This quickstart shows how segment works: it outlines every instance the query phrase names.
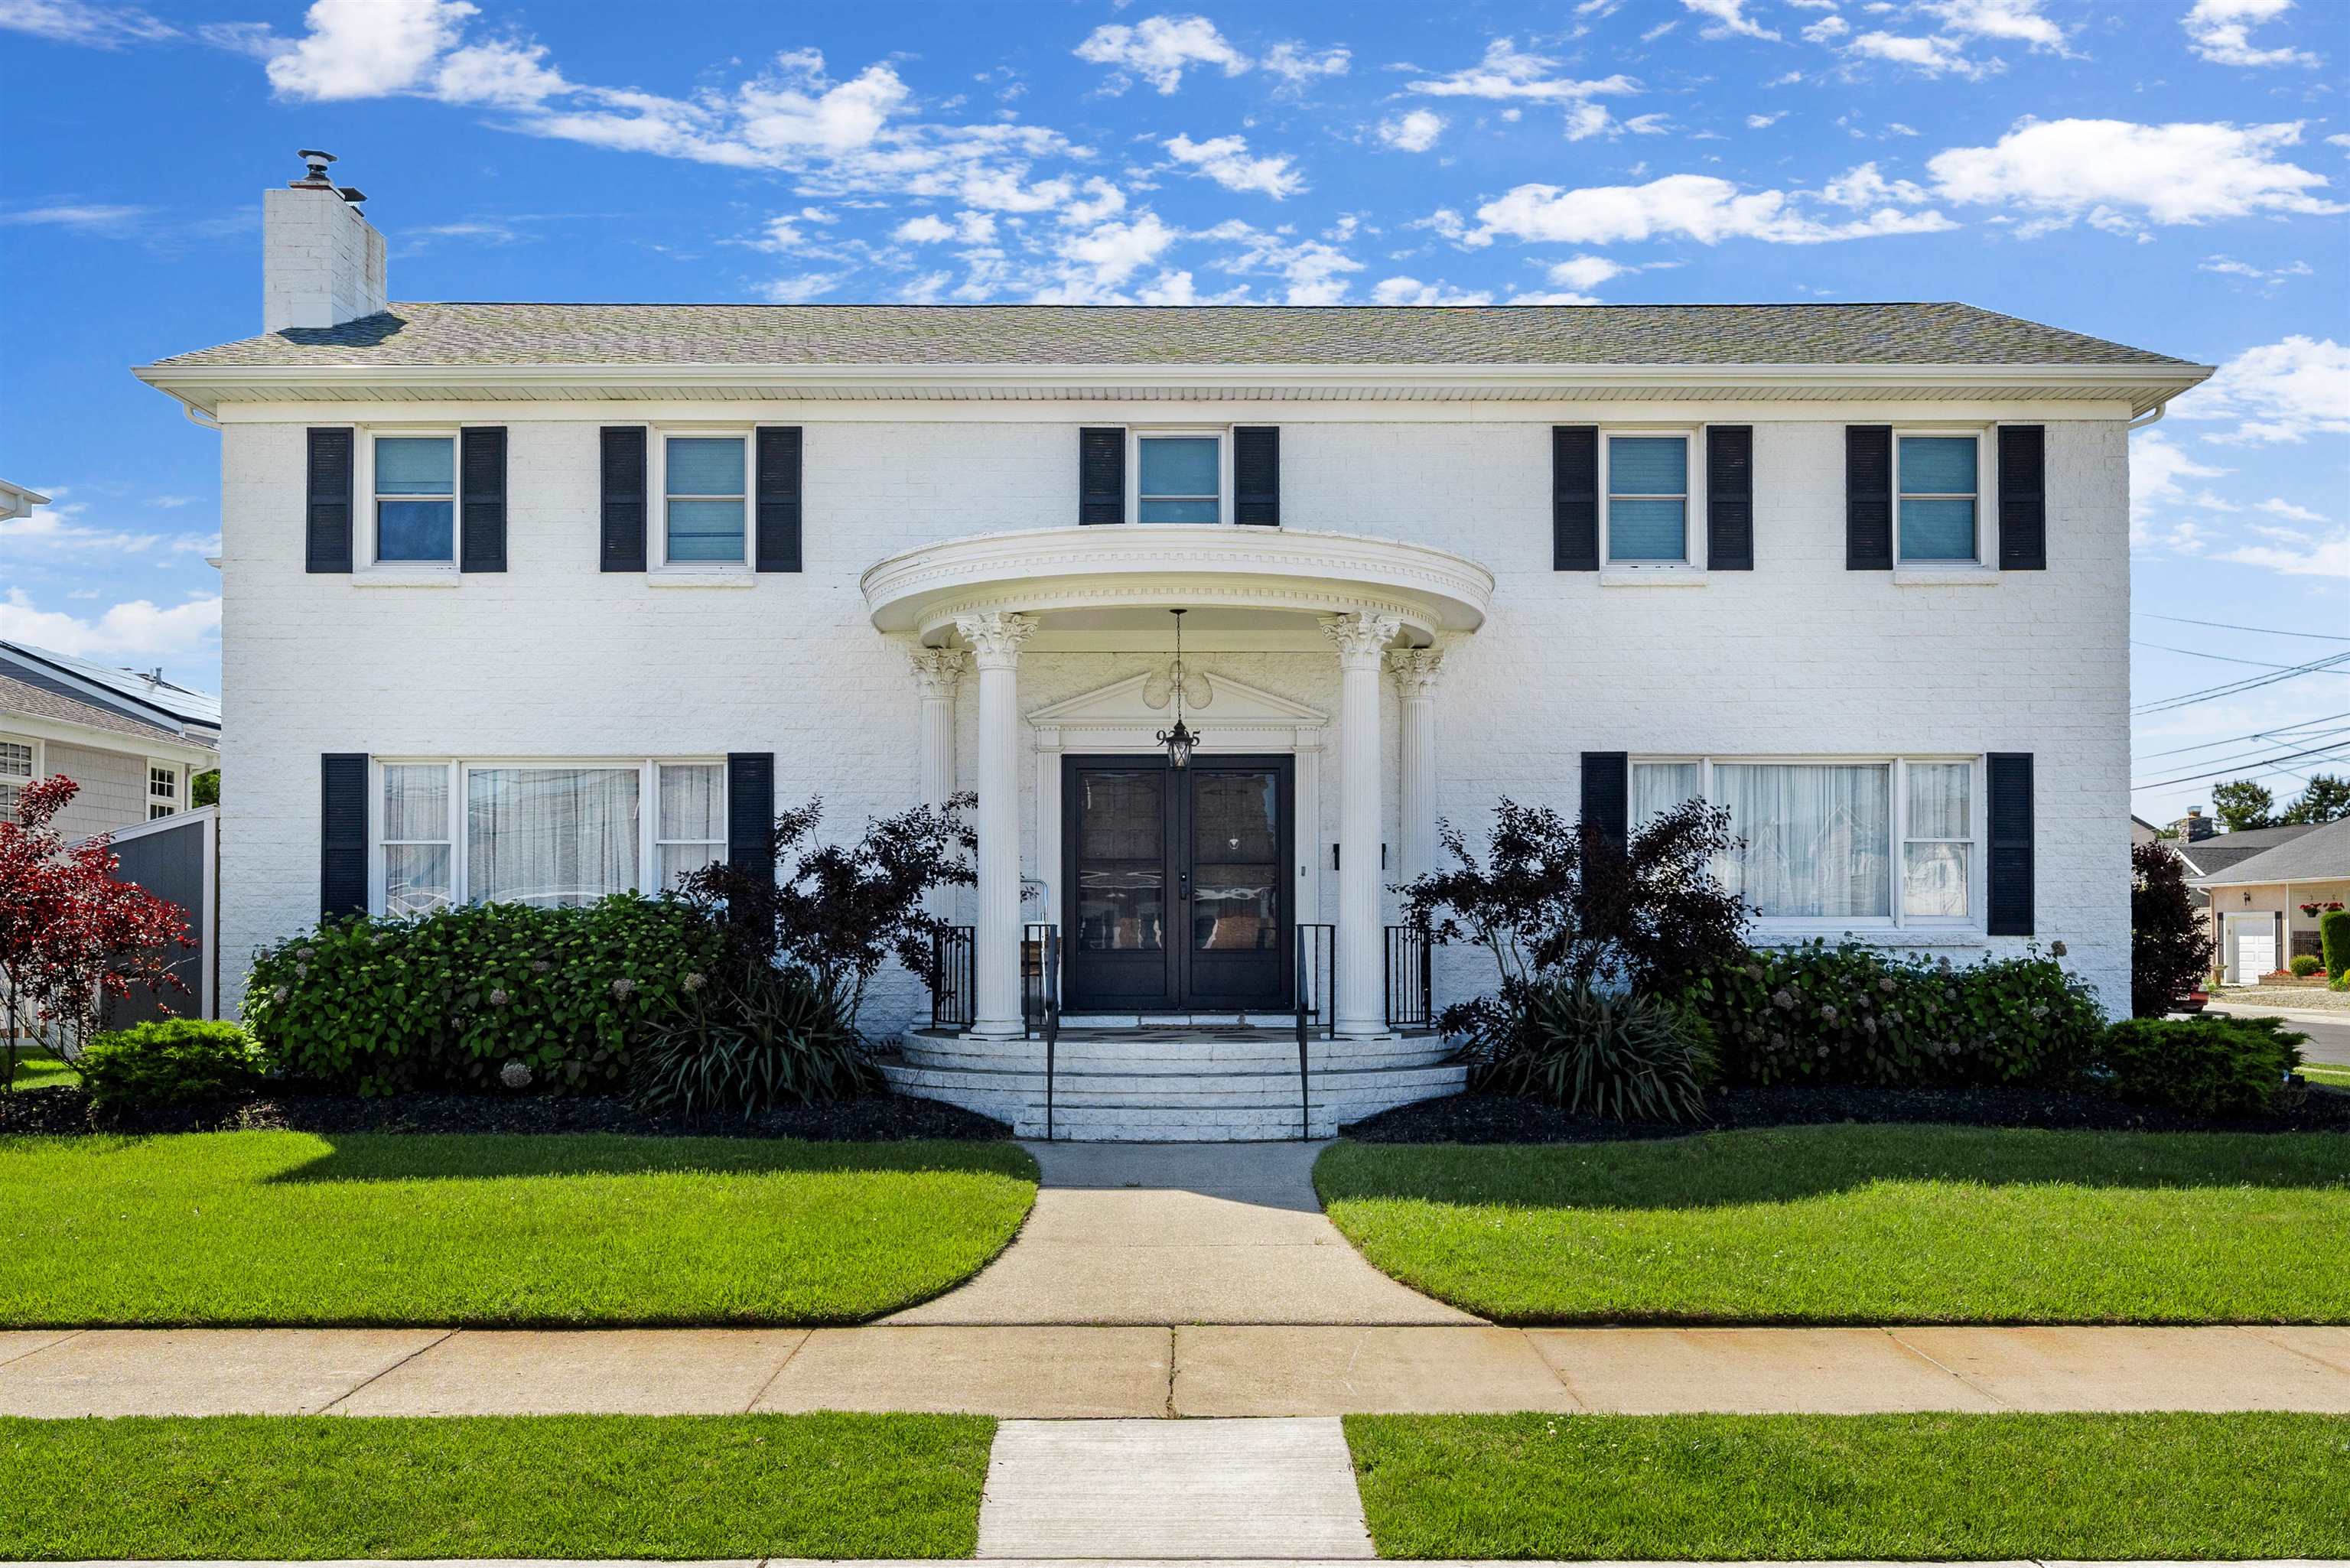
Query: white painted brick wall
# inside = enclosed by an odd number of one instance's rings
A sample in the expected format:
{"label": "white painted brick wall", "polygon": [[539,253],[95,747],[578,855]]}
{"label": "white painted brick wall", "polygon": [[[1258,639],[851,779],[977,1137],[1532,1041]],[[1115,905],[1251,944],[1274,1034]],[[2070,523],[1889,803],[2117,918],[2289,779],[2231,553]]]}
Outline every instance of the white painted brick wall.
{"label": "white painted brick wall", "polygon": [[[660,410],[541,406],[385,410],[405,419],[504,420],[510,427],[509,572],[466,576],[452,589],[379,588],[302,571],[303,426],[369,417],[347,405],[231,421],[224,438],[224,981],[253,946],[301,929],[316,917],[320,752],[536,756],[776,751],[779,801],[822,794],[837,832],[910,803],[916,790],[918,698],[899,648],[870,629],[856,580],[872,561],[927,541],[1070,522],[1076,512],[1075,426],[1136,420],[1284,423],[1284,511],[1288,524],[1421,540],[1476,557],[1497,575],[1492,619],[1451,654],[1439,711],[1440,811],[1475,826],[1501,794],[1575,811],[1579,751],[1749,753],[2027,751],[2036,755],[2039,940],[2059,940],[2113,1007],[2126,998],[2126,472],[2122,412],[2072,405],[1520,407],[1476,411],[1159,404],[921,408],[806,408],[806,573],[759,576],[749,589],[664,589],[598,568],[597,426]],[[1619,587],[1550,569],[1548,428],[1555,421],[1745,419],[1756,423],[1756,567],[1687,589]],[[1912,587],[1843,568],[1843,424],[2000,418],[2048,422],[2049,571],[2007,574],[1992,587]],[[1196,655],[1200,665],[1329,711],[1337,698],[1334,659],[1301,652]],[[1023,708],[1079,693],[1142,670],[1163,655],[1030,653],[1022,661]],[[1395,693],[1388,689],[1384,739],[1388,841],[1395,844]],[[966,680],[959,712],[958,760],[967,783],[974,756],[975,691]],[[891,1024],[920,1005],[903,978],[879,992]],[[777,416],[775,408],[698,405],[696,421]],[[1336,768],[1324,768],[1323,835],[1336,826]]]}
{"label": "white painted brick wall", "polygon": [[328,327],[383,311],[387,302],[385,239],[356,209],[330,191],[280,188],[265,191],[264,332]]}

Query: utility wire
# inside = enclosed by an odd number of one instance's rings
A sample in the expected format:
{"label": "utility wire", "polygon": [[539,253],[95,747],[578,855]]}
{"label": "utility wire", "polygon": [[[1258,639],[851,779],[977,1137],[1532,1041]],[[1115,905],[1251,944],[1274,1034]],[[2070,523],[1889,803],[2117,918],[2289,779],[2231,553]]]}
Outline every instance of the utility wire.
{"label": "utility wire", "polygon": [[[2337,737],[2350,733],[2350,727],[2339,727],[2329,731],[2279,738],[2278,743],[2330,747],[2344,744]],[[2200,759],[2201,765],[2221,772],[2230,766],[2255,763],[2272,753],[2272,745],[2266,745],[2231,756]]]}
{"label": "utility wire", "polygon": [[2350,717],[2349,711],[2318,717],[2293,724],[2158,752],[2141,754],[2133,760],[2147,760],[2189,752],[2207,750],[2253,739],[2291,737],[2298,732],[2311,729],[2317,725]]}
{"label": "utility wire", "polygon": [[[2134,785],[2132,790],[2152,789],[2195,782],[2226,774],[2257,773],[2244,767],[2223,767],[2213,771]],[[2262,760],[2270,764],[2286,763],[2301,758],[2338,752],[2343,749],[2339,742],[2298,752],[2285,753]],[[2283,771],[2272,766],[2261,771]]]}
{"label": "utility wire", "polygon": [[2350,642],[2350,636],[2283,630],[2276,628],[2213,622],[2157,614],[2150,612],[2131,612],[2140,618],[2210,628],[2314,639]]}
{"label": "utility wire", "polygon": [[[2168,652],[2213,660],[2250,666],[2272,670],[2294,670],[2302,667],[2280,664],[2271,661],[2252,659],[2152,643],[2133,639],[2129,644],[2133,647]],[[2350,674],[2350,670],[2334,672]]]}
{"label": "utility wire", "polygon": [[2156,700],[2131,710],[2137,715],[2163,711],[2238,694],[2301,675],[2332,669],[2350,661],[2349,651],[2234,682]]}

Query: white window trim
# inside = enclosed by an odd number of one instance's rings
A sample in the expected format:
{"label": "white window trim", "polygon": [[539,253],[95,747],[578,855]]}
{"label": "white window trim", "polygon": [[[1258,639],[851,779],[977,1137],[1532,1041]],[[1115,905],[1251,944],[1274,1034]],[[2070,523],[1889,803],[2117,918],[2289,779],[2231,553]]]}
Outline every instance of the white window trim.
{"label": "white window trim", "polygon": [[[182,765],[168,759],[149,758],[145,761],[148,772],[146,794],[148,820],[156,820],[160,816],[174,815],[187,808],[188,774]],[[155,775],[158,772],[170,775],[172,793],[167,795],[157,793]],[[158,805],[166,808],[159,814]]]}
{"label": "white window trim", "polygon": [[[1703,583],[1709,566],[1700,532],[1700,508],[1705,483],[1703,427],[1622,425],[1603,425],[1598,429],[1597,485],[1600,574],[1603,586],[1698,586]],[[1612,558],[1611,508],[1610,440],[1618,437],[1679,437],[1684,441],[1687,458],[1684,502],[1683,557],[1680,561],[1617,561]]]}
{"label": "white window trim", "polygon": [[[11,732],[9,737],[10,743],[28,745],[29,751],[29,773],[22,774],[0,770],[0,785],[14,788],[20,793],[47,776],[44,768],[44,742],[41,737]],[[5,815],[13,818],[14,809],[12,805]]]}
{"label": "white window trim", "polygon": [[[1127,427],[1125,519],[1128,524],[1153,527],[1230,525],[1232,522],[1233,447],[1231,426],[1170,425],[1134,425]],[[1143,440],[1164,438],[1215,439],[1218,443],[1218,517],[1215,524],[1141,524],[1139,517],[1141,496],[1139,489],[1140,446]]]}
{"label": "white window trim", "polygon": [[[683,582],[686,578],[723,579],[728,587],[738,577],[748,587],[755,545],[756,446],[754,424],[675,424],[648,425],[647,492],[651,514],[649,529],[648,571]],[[671,562],[667,556],[668,523],[667,441],[671,439],[739,439],[743,447],[743,552],[739,561],[702,560]]]}
{"label": "white window trim", "polygon": [[[1995,425],[1895,425],[1892,429],[1892,460],[1889,465],[1890,514],[1896,584],[1935,585],[1984,584],[1997,581],[1998,549],[1996,506],[1991,504],[1997,492]],[[1901,551],[1900,441],[1908,437],[1970,438],[1976,441],[1975,554],[1973,559],[1905,560]],[[1918,493],[1921,497],[1939,498],[1939,493]]]}
{"label": "white window trim", "polygon": [[720,779],[719,817],[723,826],[728,819],[730,802],[725,753],[679,753],[653,757],[379,755],[370,757],[369,811],[369,909],[370,915],[382,916],[385,901],[383,814],[384,770],[393,766],[441,765],[448,770],[446,838],[391,840],[395,843],[447,844],[450,867],[449,908],[464,907],[470,900],[464,815],[468,774],[473,771],[519,768],[638,770],[639,777],[638,802],[638,849],[631,889],[650,895],[660,889],[647,886],[660,844],[713,842],[709,840],[658,839],[659,770],[661,766],[716,766]]}
{"label": "white window trim", "polygon": [[[1889,766],[1890,800],[1887,868],[1890,917],[1863,918],[1755,917],[1756,935],[1773,944],[1848,935],[1866,940],[1896,935],[1934,945],[1955,941],[1971,944],[1983,939],[1986,923],[1987,868],[1984,758],[1981,753],[1916,753],[1878,754],[1758,754],[1636,753],[1627,760],[1627,768],[1651,763],[1699,765],[1701,797],[1711,804],[1715,797],[1713,773],[1716,764]],[[1968,763],[1970,839],[1929,841],[1969,843],[1968,914],[1961,916],[1908,916],[1903,906],[1903,845],[1908,842],[1907,770],[1908,763]]]}
{"label": "white window trim", "polygon": [[[365,509],[364,524],[358,532],[362,545],[356,569],[358,576],[378,577],[388,583],[421,582],[436,586],[454,586],[462,546],[463,510],[462,425],[375,423],[357,426],[354,432],[354,497]],[[380,554],[378,498],[375,488],[374,445],[378,439],[447,439],[452,442],[451,553],[448,561],[382,560]]]}

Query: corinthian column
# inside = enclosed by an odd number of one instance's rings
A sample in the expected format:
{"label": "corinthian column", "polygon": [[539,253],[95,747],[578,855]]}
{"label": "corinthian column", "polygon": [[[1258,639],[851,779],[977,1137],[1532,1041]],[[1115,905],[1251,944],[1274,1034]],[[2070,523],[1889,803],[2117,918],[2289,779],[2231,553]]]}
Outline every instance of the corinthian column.
{"label": "corinthian column", "polygon": [[1385,648],[1399,628],[1396,618],[1370,613],[1326,617],[1321,627],[1336,649],[1341,674],[1337,758],[1340,785],[1336,1028],[1340,1034],[1359,1036],[1384,1033],[1381,822],[1383,812],[1380,759],[1378,670]]}
{"label": "corinthian column", "polygon": [[[941,807],[954,791],[954,729],[956,685],[966,660],[961,649],[918,648],[910,650],[909,662],[920,693],[921,709],[920,736],[920,800],[928,806]],[[941,919],[951,918],[954,895],[951,888],[934,887],[924,893],[924,908]]]}
{"label": "corinthian column", "polygon": [[1019,826],[1017,660],[1021,647],[1037,628],[1034,616],[994,612],[956,618],[956,629],[972,647],[978,672],[977,841],[977,922],[974,942],[974,1033],[1011,1037],[1024,1032],[1020,989],[1021,897]]}
{"label": "corinthian column", "polygon": [[1398,880],[1408,882],[1434,871],[1437,863],[1435,748],[1435,696],[1444,655],[1439,649],[1398,649],[1388,657],[1400,693],[1399,780],[1400,852]]}

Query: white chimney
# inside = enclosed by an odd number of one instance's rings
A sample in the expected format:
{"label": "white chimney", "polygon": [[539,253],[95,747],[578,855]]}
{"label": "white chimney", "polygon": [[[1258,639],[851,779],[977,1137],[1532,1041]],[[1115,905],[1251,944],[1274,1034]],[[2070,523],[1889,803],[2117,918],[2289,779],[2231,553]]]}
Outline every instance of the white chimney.
{"label": "white chimney", "polygon": [[337,188],[328,178],[326,166],[335,160],[328,152],[303,150],[307,173],[286,188],[265,192],[265,332],[275,333],[290,328],[327,328],[384,311],[387,305],[385,241],[358,208],[365,195],[355,188]]}

